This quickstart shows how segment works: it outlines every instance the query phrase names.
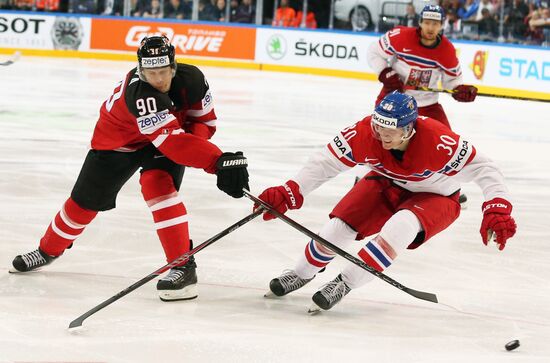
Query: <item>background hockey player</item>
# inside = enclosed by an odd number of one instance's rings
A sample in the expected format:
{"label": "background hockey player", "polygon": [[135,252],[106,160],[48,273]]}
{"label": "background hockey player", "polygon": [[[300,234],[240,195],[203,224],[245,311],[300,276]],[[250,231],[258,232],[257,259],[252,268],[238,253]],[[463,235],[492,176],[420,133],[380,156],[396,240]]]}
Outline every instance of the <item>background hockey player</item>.
{"label": "background hockey player", "polygon": [[454,89],[453,98],[460,102],[473,102],[477,94],[477,90],[475,86],[463,84],[461,68],[453,45],[441,32],[445,16],[443,8],[437,5],[426,5],[420,13],[420,24],[418,28],[398,26],[384,34],[378,42],[373,42],[369,48],[367,58],[369,66],[378,74],[378,79],[384,85],[376,101],[377,105],[387,93],[397,90],[407,93],[417,100],[419,114],[425,116],[433,118],[450,127],[448,119],[442,107],[438,102],[438,93],[409,90],[409,88],[420,87],[439,88],[438,82],[441,81],[443,89]]}
{"label": "background hockey player", "polygon": [[[208,84],[202,72],[195,66],[175,63],[175,50],[165,36],[153,36],[143,39],[138,50],[138,66],[130,71],[101,106],[100,114],[91,142],[91,146],[70,196],[50,224],[41,240],[37,250],[16,257],[13,261],[14,272],[26,272],[47,265],[62,254],[84,230],[99,212],[115,208],[116,196],[128,179],[139,169],[142,195],[153,215],[156,230],[165,253],[167,261],[171,261],[190,250],[186,208],[178,196],[185,166],[204,169],[207,173],[217,173],[217,188],[236,198],[242,197],[242,187],[248,187],[247,161],[241,153],[222,152],[218,147],[209,141],[216,129],[216,117]],[[191,299],[197,296],[196,287],[197,279],[194,260],[190,259],[180,266],[173,268],[168,275],[158,281],[157,287],[161,300]]]}
{"label": "background hockey player", "polygon": [[[438,122],[418,114],[415,98],[396,91],[386,96],[376,107],[372,115],[345,129],[333,139],[324,150],[314,155],[295,177],[281,186],[271,187],[261,193],[260,198],[282,213],[302,206],[304,197],[329,179],[357,165],[369,165],[373,170],[363,178],[339,201],[330,214],[330,219],[322,228],[319,235],[344,250],[355,240],[362,240],[372,235],[360,248],[358,257],[376,270],[382,271],[391,266],[399,254],[406,248],[415,249],[449,226],[458,218],[460,211],[458,200],[461,183],[473,180],[481,188],[486,201],[482,205],[483,216],[480,231],[483,243],[488,244],[493,233],[499,249],[503,250],[507,241],[516,233],[516,224],[511,215],[512,207],[502,175],[497,166],[466,140]],[[318,272],[334,259],[335,253],[311,239],[294,269],[270,281],[270,290],[274,295],[283,296],[303,286],[313,279]],[[353,289],[360,287],[375,277],[355,264],[348,264],[339,275],[313,295],[314,309],[329,309]],[[264,219],[273,219],[272,215],[265,213]]]}

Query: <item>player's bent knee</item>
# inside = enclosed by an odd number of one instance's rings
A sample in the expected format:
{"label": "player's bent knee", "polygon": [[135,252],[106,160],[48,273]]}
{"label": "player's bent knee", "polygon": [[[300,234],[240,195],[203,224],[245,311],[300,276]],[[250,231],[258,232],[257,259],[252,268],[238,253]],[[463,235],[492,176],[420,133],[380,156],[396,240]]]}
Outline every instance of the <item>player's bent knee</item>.
{"label": "player's bent knee", "polygon": [[383,226],[380,232],[381,237],[393,246],[399,248],[399,249],[404,248],[414,241],[418,233],[422,232],[422,226],[417,216],[409,210],[403,209],[394,214]]}
{"label": "player's bent knee", "polygon": [[161,196],[171,194],[177,191],[176,190],[172,176],[166,171],[158,169],[150,169],[142,172],[140,178],[141,191],[145,200],[147,200]]}
{"label": "player's bent knee", "polygon": [[[357,235],[357,232],[342,220],[336,217],[334,217],[327,222],[322,228],[318,234],[338,247],[344,248],[354,241]],[[323,246],[319,243],[315,243],[321,251],[326,251],[328,253],[334,254],[331,250]]]}

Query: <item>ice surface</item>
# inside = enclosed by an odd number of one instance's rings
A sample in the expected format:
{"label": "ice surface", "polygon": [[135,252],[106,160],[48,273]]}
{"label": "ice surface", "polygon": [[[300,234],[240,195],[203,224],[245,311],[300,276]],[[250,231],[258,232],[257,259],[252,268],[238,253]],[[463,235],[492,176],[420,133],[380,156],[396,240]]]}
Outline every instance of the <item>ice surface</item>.
{"label": "ice surface", "polygon": [[[119,194],[117,209],[100,215],[66,254],[42,271],[23,275],[7,274],[14,256],[35,249],[42,233],[69,194],[87,150],[100,105],[133,63],[24,57],[14,65],[0,68],[0,308],[0,362],[249,362],[550,362],[550,244],[548,203],[550,192],[550,109],[548,104],[479,97],[473,104],[459,104],[447,95],[440,96],[453,127],[501,165],[512,194],[518,233],[503,252],[482,245],[479,234],[481,193],[474,183],[463,186],[470,203],[457,222],[420,249],[403,253],[387,274],[410,288],[437,293],[441,304],[422,302],[378,280],[353,292],[331,311],[308,317],[311,295],[325,282],[332,279],[346,263],[340,258],[302,290],[282,299],[263,299],[269,280],[294,264],[308,239],[281,222],[251,222],[198,254],[200,294],[194,301],[165,303],[159,300],[152,282],[84,321],[84,330],[73,335],[67,331],[68,322],[166,263],[147,208],[141,198],[137,178],[131,179]],[[310,154],[324,145],[340,130],[370,113],[380,85],[373,82],[315,76],[203,67],[214,94],[219,125],[214,141],[224,150],[242,150],[249,159],[252,191],[258,193],[293,176]],[[234,200],[216,189],[215,177],[198,170],[187,170],[181,194],[189,212],[191,235],[198,244],[249,213],[252,205],[247,199]],[[329,210],[353,184],[353,174],[347,173],[324,185],[308,197],[304,208],[289,215],[315,231],[326,221]],[[521,348],[506,353],[504,343],[520,338]],[[357,251],[362,244],[356,243],[349,252]]]}

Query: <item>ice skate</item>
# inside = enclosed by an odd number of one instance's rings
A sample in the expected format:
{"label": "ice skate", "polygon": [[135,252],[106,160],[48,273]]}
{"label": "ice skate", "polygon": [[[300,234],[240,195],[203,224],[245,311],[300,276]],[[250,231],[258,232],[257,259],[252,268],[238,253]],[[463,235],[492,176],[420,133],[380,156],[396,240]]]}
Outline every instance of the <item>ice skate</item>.
{"label": "ice skate", "polygon": [[348,286],[342,279],[342,275],[340,273],[336,278],[325,285],[318,291],[312,296],[313,303],[309,309],[307,313],[314,314],[320,312],[322,308],[322,310],[328,310],[338,303],[342,298],[348,294],[352,290]]}
{"label": "ice skate", "polygon": [[31,252],[21,255],[15,257],[12,263],[13,267],[8,271],[11,273],[16,273],[27,272],[35,270],[47,265],[53,262],[57,257],[49,256],[39,248]]}
{"label": "ice skate", "polygon": [[167,301],[188,300],[196,298],[198,295],[197,283],[196,264],[193,256],[191,256],[186,264],[182,266],[175,267],[170,270],[169,274],[159,280],[157,284],[157,288],[161,301]]}
{"label": "ice skate", "polygon": [[276,296],[280,297],[285,295],[302,287],[312,280],[314,278],[307,279],[303,279],[298,276],[294,270],[285,270],[281,276],[275,278],[270,281],[270,290],[263,297],[272,297]]}

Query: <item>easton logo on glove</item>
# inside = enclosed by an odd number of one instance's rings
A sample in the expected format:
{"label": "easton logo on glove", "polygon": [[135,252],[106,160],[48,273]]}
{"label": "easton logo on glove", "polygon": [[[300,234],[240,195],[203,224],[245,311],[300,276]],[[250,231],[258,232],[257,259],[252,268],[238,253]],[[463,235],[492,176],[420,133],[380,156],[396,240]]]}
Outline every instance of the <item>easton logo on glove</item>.
{"label": "easton logo on glove", "polygon": [[[503,210],[499,212],[501,213],[507,214],[511,213],[507,211],[508,205],[503,203],[493,203],[485,204],[484,202],[484,206],[482,212],[483,213],[484,213],[490,209],[498,208]],[[494,211],[492,212],[498,213],[498,211]]]}
{"label": "easton logo on glove", "polygon": [[[284,214],[289,209],[299,209],[303,205],[304,199],[299,189],[299,185],[293,180],[288,180],[285,184],[268,188],[259,195],[259,198],[274,208],[278,213]],[[276,216],[266,211],[263,215],[263,219],[267,221],[276,218]],[[254,208],[259,207],[256,204]]]}
{"label": "easton logo on glove", "polygon": [[388,79],[394,76],[395,74],[396,76],[396,72],[392,70],[392,71],[387,72],[384,76],[387,80]]}
{"label": "easton logo on glove", "polygon": [[482,206],[483,216],[480,232],[483,242],[486,246],[491,238],[495,237],[494,240],[499,246],[499,250],[503,250],[505,248],[507,240],[515,235],[517,228],[515,221],[511,215],[512,209],[512,204],[508,201],[502,198],[497,197],[485,202]]}
{"label": "easton logo on glove", "polygon": [[[489,201],[490,202],[487,202],[483,203],[483,207],[482,211],[484,215],[488,210],[491,210],[491,213],[509,214],[512,213],[512,205],[510,204],[505,204],[510,202],[506,201],[506,203]],[[495,198],[496,201],[500,198]],[[510,207],[510,210],[507,209]]]}
{"label": "easton logo on glove", "polygon": [[289,197],[290,203],[291,201],[291,209],[293,209],[292,207],[294,207],[295,208],[297,205],[296,199],[290,187],[286,184],[283,185],[283,186]]}

